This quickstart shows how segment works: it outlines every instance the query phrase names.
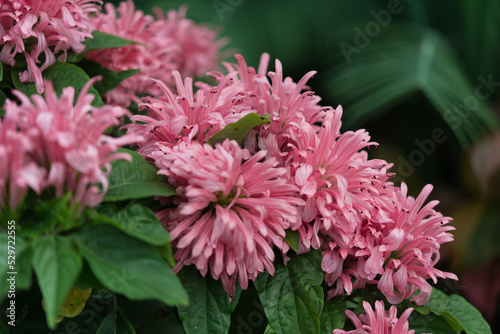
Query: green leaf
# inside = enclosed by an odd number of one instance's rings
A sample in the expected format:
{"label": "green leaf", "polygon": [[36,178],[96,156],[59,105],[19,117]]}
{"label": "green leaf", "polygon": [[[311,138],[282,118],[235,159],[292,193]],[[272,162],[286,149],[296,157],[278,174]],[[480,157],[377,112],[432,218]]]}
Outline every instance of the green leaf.
{"label": "green leaf", "polygon": [[320,317],[321,329],[321,334],[331,334],[334,329],[343,329],[346,318],[345,311],[347,308],[347,303],[341,298],[337,297],[325,302],[323,310]]}
{"label": "green leaf", "polygon": [[288,229],[287,231],[286,229],[286,236],[284,240],[286,241],[295,252],[297,252],[299,247],[300,241],[300,239],[299,232]]}
{"label": "green leaf", "polygon": [[0,63],[0,81],[4,80],[3,79],[3,65],[4,64]]}
{"label": "green leaf", "polygon": [[109,183],[109,187],[103,201],[117,201],[154,196],[171,196],[177,194],[174,188],[168,184],[166,177],[157,174],[158,169],[152,163],[147,161],[139,154],[133,151],[125,149],[120,149],[117,151],[129,153],[132,157],[134,161],[130,162],[123,160],[116,160],[112,162],[112,170],[108,177]]}
{"label": "green leaf", "polygon": [[414,310],[410,316],[409,321],[409,329],[415,330],[415,334],[431,333],[434,334],[459,334],[462,332],[459,330],[454,330],[446,320],[442,317],[436,315],[432,313],[428,314],[423,314],[419,313]]}
{"label": "green leaf", "polygon": [[276,261],[274,277],[266,272],[259,275],[254,283],[258,293],[271,327],[279,334],[304,333],[320,333],[320,317],[323,307],[324,296],[322,287],[323,275],[321,268],[321,253],[317,251],[307,253],[293,257],[285,266],[280,260]]}
{"label": "green leaf", "polygon": [[[343,123],[348,127],[357,127],[370,119],[380,115],[420,92],[425,96],[448,124],[463,147],[472,142],[479,140],[484,133],[498,128],[498,120],[492,110],[485,101],[486,97],[478,96],[475,88],[481,81],[471,85],[467,78],[455,52],[443,36],[428,28],[394,23],[384,29],[380,35],[370,41],[369,46],[352,53],[345,51],[338,53],[333,61],[339,64],[325,75],[332,78],[325,87],[332,92],[334,98],[342,101],[342,105],[349,111],[344,114]],[[341,40],[352,40],[352,25],[344,35],[338,36]]]}
{"label": "green leaf", "polygon": [[121,310],[117,310],[116,312],[112,312],[107,315],[98,329],[96,334],[135,334],[135,331],[132,325],[123,315]]}
{"label": "green leaf", "polygon": [[429,302],[424,305],[432,312],[446,319],[451,326],[456,329],[463,330],[468,334],[487,334],[492,332],[490,327],[479,311],[462,297],[455,294],[449,296],[434,287]]}
{"label": "green leaf", "polygon": [[[48,68],[43,73],[44,80],[49,80],[53,83],[55,92],[60,96],[64,87],[65,88],[71,86],[75,88],[75,96],[74,100],[76,101],[80,92],[84,86],[90,79],[83,69],[76,65],[62,62],[57,62]],[[31,95],[38,94],[34,83],[21,83],[19,77],[20,70],[18,69],[12,71],[12,78],[15,88],[30,97]],[[90,87],[88,93],[93,94],[95,98],[92,104],[94,106],[103,106],[104,104],[98,92],[94,87]]]}
{"label": "green leaf", "polygon": [[268,324],[265,330],[264,334],[277,334],[277,332]]}
{"label": "green leaf", "polygon": [[133,69],[124,71],[116,72],[108,69],[95,62],[88,60],[83,60],[79,65],[83,67],[90,77],[93,77],[98,75],[102,75],[103,79],[95,84],[95,87],[100,94],[102,95],[108,92],[120,84],[123,80],[136,74],[140,72],[140,69]]}
{"label": "green leaf", "polygon": [[140,44],[134,41],[122,38],[115,35],[108,34],[100,31],[95,30],[92,33],[93,38],[89,38],[85,40],[86,51],[102,49],[115,48],[126,46],[132,44]]}
{"label": "green leaf", "polygon": [[228,333],[231,321],[230,316],[237,304],[241,292],[241,288],[237,287],[233,300],[230,302],[228,293],[224,290],[220,281],[216,281],[209,275],[202,277],[198,270],[193,265],[182,269],[178,274],[189,296],[189,306],[179,307],[179,316],[187,334],[205,333],[210,334],[219,334]]}
{"label": "green leaf", "polygon": [[212,137],[208,139],[208,143],[213,146],[217,143],[222,143],[225,139],[229,139],[237,141],[240,145],[247,133],[258,125],[266,124],[270,122],[268,116],[264,117],[259,115],[255,113],[251,113],[246,115],[236,122],[228,124],[221,130],[215,133]]}
{"label": "green leaf", "polygon": [[83,290],[90,288],[92,288],[92,298],[96,298],[95,295],[100,291],[106,291],[110,295],[107,299],[111,298],[112,293],[103,286],[100,281],[96,278],[91,269],[87,261],[84,261],[83,265],[82,270],[76,282],[75,281],[75,286],[76,286]]}
{"label": "green leaf", "polygon": [[76,234],[81,253],[88,262],[94,274],[106,288],[123,295],[132,300],[157,299],[168,305],[187,305],[188,297],[179,280],[159,254],[149,245],[120,231],[109,225],[102,224],[81,230]]}
{"label": "green leaf", "polygon": [[169,243],[162,246],[156,246],[155,248],[162,257],[164,259],[168,262],[170,266],[174,267],[176,265],[176,261],[173,254],[173,250],[170,244],[171,243]]}
{"label": "green leaf", "polygon": [[85,57],[86,52],[85,51],[80,53],[75,53],[70,50],[68,53],[66,61],[68,63],[77,63],[83,60]]}
{"label": "green leaf", "polygon": [[45,302],[46,314],[47,321],[49,328],[54,329],[56,326],[56,319],[59,311],[68,293],[71,289],[79,275],[82,265],[82,259],[75,249],[69,238],[56,235],[51,235],[34,240],[32,245],[33,249],[33,267],[37,277],[41,292]]}
{"label": "green leaf", "polygon": [[20,291],[23,290],[27,290],[31,287],[32,279],[32,263],[33,253],[32,249],[30,245],[29,245],[21,251],[17,257],[16,255],[16,270],[17,274],[16,279],[16,290]]}
{"label": "green leaf", "polygon": [[89,217],[93,222],[97,223],[101,222],[111,224],[131,236],[156,246],[161,246],[166,244],[170,241],[170,237],[168,233],[150,209],[139,204],[133,204],[129,205],[123,209],[118,209],[113,205],[109,204],[104,206],[98,211],[92,209],[88,210]]}

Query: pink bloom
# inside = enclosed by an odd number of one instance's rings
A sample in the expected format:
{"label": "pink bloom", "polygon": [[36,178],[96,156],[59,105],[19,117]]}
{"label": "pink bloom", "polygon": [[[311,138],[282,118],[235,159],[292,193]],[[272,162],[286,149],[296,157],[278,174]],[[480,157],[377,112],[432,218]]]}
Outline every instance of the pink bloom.
{"label": "pink bloom", "polygon": [[195,140],[204,144],[213,134],[222,129],[228,124],[235,122],[253,109],[238,98],[238,92],[231,82],[235,75],[231,74],[224,77],[218,86],[200,89],[193,94],[192,78],[186,78],[183,84],[179,71],[174,71],[172,75],[175,80],[177,95],[161,82],[156,82],[157,86],[163,91],[164,95],[161,100],[150,97],[144,99],[145,103],[139,105],[139,109],[148,111],[149,116],[135,115],[130,120],[141,123],[135,123],[125,126],[128,130],[146,138],[140,143],[137,151],[145,157],[149,157],[150,153],[156,150],[158,142],[171,147],[183,140]]}
{"label": "pink bloom", "polygon": [[[83,40],[92,36],[89,20],[89,13],[97,12],[100,8],[101,0],[50,0],[46,1],[40,0],[25,1],[15,0],[2,1],[0,9],[0,28],[2,49],[0,53],[0,62],[14,66],[16,54],[22,53],[26,59],[27,65],[27,70],[20,73],[20,82],[35,82],[39,93],[43,92],[42,72],[54,63],[56,55],[60,55],[58,60],[65,61],[69,48],[78,54],[84,50]],[[40,56],[43,52],[45,60],[40,67]]]}
{"label": "pink bloom", "polygon": [[227,44],[227,39],[221,39],[217,40],[217,31],[211,28],[207,25],[196,25],[194,21],[186,18],[187,6],[182,6],[179,11],[169,10],[166,16],[159,7],[153,9],[157,21],[162,23],[161,29],[157,32],[161,38],[170,39],[175,42],[175,52],[171,55],[176,68],[183,77],[190,77],[203,76],[207,71],[215,69],[218,65],[220,58],[220,49]]}
{"label": "pink bloom", "polygon": [[183,85],[180,73],[176,71],[171,72],[175,83],[176,93],[159,81],[156,85],[162,89],[164,96],[158,98],[148,97],[140,108],[149,112],[148,116],[134,116],[132,120],[147,123],[128,125],[129,131],[133,131],[145,137],[146,141],[141,144],[138,151],[146,157],[153,150],[156,142],[173,145],[182,138],[188,137],[203,143],[216,132],[251,112],[264,116],[271,115],[271,125],[259,127],[249,133],[244,145],[252,154],[260,150],[266,150],[269,157],[273,157],[283,164],[286,159],[286,155],[291,153],[292,132],[305,121],[314,129],[318,128],[313,123],[322,120],[325,110],[317,104],[319,98],[310,92],[302,93],[306,82],[315,72],[308,73],[297,85],[289,78],[282,79],[281,63],[276,61],[277,73],[269,73],[273,83],[270,83],[265,74],[270,55],[263,54],[258,72],[247,66],[241,55],[235,55],[239,65],[225,64],[230,73],[226,75],[216,72],[211,73],[219,83],[215,87],[202,82],[195,83],[199,88],[194,95],[192,78],[186,78]]}
{"label": "pink bloom", "polygon": [[29,159],[29,154],[32,154],[35,146],[27,135],[17,130],[17,126],[15,120],[9,112],[3,120],[0,119],[0,209],[8,206],[11,210],[15,210],[22,201],[30,187],[39,194],[42,189],[43,181],[46,176],[46,170]]}
{"label": "pink bloom", "polygon": [[203,26],[197,26],[190,20],[184,18],[185,8],[177,14],[172,10],[166,19],[159,11],[156,18],[135,9],[132,0],[120,3],[117,9],[110,3],[106,4],[106,14],[99,13],[96,18],[92,19],[92,25],[95,30],[101,31],[138,42],[124,47],[90,51],[86,54],[86,58],[99,63],[103,66],[114,71],[121,71],[135,69],[140,69],[139,73],[122,81],[119,86],[104,95],[107,102],[127,107],[131,102],[140,103],[139,96],[145,94],[156,96],[160,93],[159,89],[150,82],[151,77],[169,84],[174,83],[171,73],[175,69],[185,76],[200,75],[214,68],[218,60],[220,48],[226,43],[222,40],[217,41],[215,31]]}
{"label": "pink bloom", "polygon": [[438,277],[448,279],[457,279],[456,275],[434,268],[440,257],[440,245],[452,241],[454,237],[448,232],[455,228],[446,225],[451,220],[432,209],[439,202],[433,201],[423,205],[433,186],[427,185],[416,199],[407,195],[407,186],[403,183],[400,189],[389,183],[377,187],[371,202],[374,208],[370,213],[370,218],[365,218],[356,230],[349,244],[330,242],[323,246],[323,259],[322,266],[326,273],[324,280],[335,287],[327,293],[329,298],[342,294],[344,289],[349,294],[353,288],[363,287],[365,283],[376,284],[391,304],[398,304],[409,297],[418,305],[426,304],[432,290],[427,280],[431,278],[435,284]]}
{"label": "pink bloom", "polygon": [[[297,84],[290,78],[284,78],[281,63],[276,59],[275,72],[266,73],[270,55],[263,54],[257,71],[248,66],[241,55],[236,55],[237,64],[225,64],[227,72],[238,74],[220,96],[238,101],[241,110],[255,112],[263,116],[270,115],[271,124],[257,127],[249,133],[243,144],[252,154],[261,150],[267,151],[267,158],[275,158],[281,166],[288,168],[287,177],[290,183],[300,187],[300,193],[307,204],[301,210],[301,218],[291,228],[299,231],[301,242],[299,252],[306,252],[310,247],[319,248],[321,243],[319,233],[327,234],[337,242],[348,247],[363,219],[369,217],[372,209],[370,201],[377,185],[385,182],[390,175],[386,173],[390,165],[383,160],[368,160],[366,152],[360,151],[374,144],[365,130],[340,134],[342,107],[335,109],[318,105],[320,98],[306,88],[306,83],[316,72],[310,71]],[[221,82],[227,77],[217,72],[211,73]],[[207,90],[207,86],[201,85],[202,89]]]}
{"label": "pink bloom", "polygon": [[164,209],[156,214],[170,233],[177,261],[176,271],[184,266],[194,264],[204,276],[208,270],[215,279],[221,279],[225,289],[231,296],[234,291],[235,280],[238,280],[242,288],[247,289],[248,280],[253,280],[264,270],[274,274],[274,255],[272,246],[283,247],[285,231],[297,218],[297,205],[301,205],[301,200],[295,197],[297,190],[295,186],[287,184],[283,176],[287,170],[283,168],[275,168],[276,163],[272,158],[260,162],[267,152],[263,151],[251,156],[246,149],[241,149],[235,141],[226,140],[223,144],[216,144],[215,148],[195,142],[181,142],[173,147],[159,145],[159,150],[151,154],[156,166],[160,168],[159,174],[166,175],[170,184],[177,188],[179,196],[173,200],[177,207]]}
{"label": "pink bloom", "polygon": [[[396,204],[391,216],[395,224],[388,224],[381,230],[382,236],[379,244],[374,247],[365,267],[368,266],[368,261],[373,257],[374,251],[384,254],[385,263],[383,273],[378,282],[378,286],[390,303],[396,304],[409,297],[418,305],[426,304],[432,291],[430,284],[425,280],[430,279],[436,284],[438,277],[458,280],[457,276],[434,268],[440,258],[439,246],[453,240],[453,235],[448,232],[455,229],[447,225],[452,218],[444,217],[433,209],[439,201],[431,201],[424,206],[425,201],[432,189],[432,185],[427,185],[416,199],[407,195],[407,186],[403,183],[400,189],[394,189],[393,198]],[[419,290],[418,296],[413,294]]]}
{"label": "pink bloom", "polygon": [[378,194],[377,185],[384,183],[390,175],[386,172],[391,165],[382,160],[375,159],[369,160],[364,149],[377,143],[370,142],[370,137],[366,131],[362,130],[340,133],[342,109],[340,105],[336,110],[329,108],[325,108],[326,113],[321,126],[317,132],[308,123],[304,122],[300,125],[293,125],[288,146],[292,150],[286,163],[290,171],[291,182],[299,186],[302,197],[307,201],[302,213],[302,223],[298,228],[301,238],[301,252],[308,250],[310,246],[320,248],[319,232],[329,237],[343,248],[350,248],[359,229],[364,219],[370,217],[373,206],[372,199]]}
{"label": "pink bloom", "polygon": [[354,312],[347,310],[345,312],[356,328],[355,330],[347,331],[339,329],[334,329],[333,334],[414,334],[415,330],[409,330],[409,326],[408,319],[414,308],[407,308],[398,319],[397,314],[397,308],[393,305],[387,312],[385,310],[383,301],[375,301],[375,310],[372,309],[371,305],[367,302],[363,300],[363,305],[365,312],[358,317]]}
{"label": "pink bloom", "polygon": [[[275,158],[280,162],[286,161],[295,144],[292,137],[295,131],[303,126],[310,127],[316,132],[319,128],[314,124],[322,121],[326,109],[319,105],[320,98],[307,89],[306,83],[316,72],[310,70],[297,84],[289,77],[284,78],[282,66],[280,60],[275,61],[275,72],[268,72],[270,80],[266,77],[266,73],[270,55],[263,53],[257,72],[253,67],[248,67],[242,55],[235,55],[238,65],[225,63],[226,69],[231,73],[237,70],[240,80],[234,80],[234,86],[240,86],[239,100],[243,100],[257,113],[263,116],[270,115],[271,124],[265,126],[261,126],[250,132],[243,145],[253,153],[259,150],[268,150],[268,155]],[[220,73],[213,73],[220,81]]]}
{"label": "pink bloom", "polygon": [[86,93],[93,81],[89,81],[82,90],[74,105],[74,97],[75,91],[73,87],[64,88],[60,99],[56,95],[50,82],[45,82],[46,90],[44,97],[35,94],[31,98],[33,103],[23,94],[17,91],[13,91],[21,102],[21,106],[8,99],[5,104],[6,120],[11,119],[20,131],[17,135],[31,145],[25,145],[24,159],[44,170],[44,172],[36,171],[37,175],[30,175],[35,182],[27,182],[36,192],[49,187],[55,189],[55,196],[59,197],[68,192],[72,193],[72,202],[82,208],[86,206],[94,206],[100,203],[108,187],[107,176],[111,170],[111,161],[118,159],[130,159],[129,154],[119,153],[114,153],[119,147],[134,143],[139,138],[132,133],[118,138],[113,138],[103,134],[109,127],[118,125],[120,117],[128,112],[123,108],[107,106],[96,108],[91,106],[94,96]]}

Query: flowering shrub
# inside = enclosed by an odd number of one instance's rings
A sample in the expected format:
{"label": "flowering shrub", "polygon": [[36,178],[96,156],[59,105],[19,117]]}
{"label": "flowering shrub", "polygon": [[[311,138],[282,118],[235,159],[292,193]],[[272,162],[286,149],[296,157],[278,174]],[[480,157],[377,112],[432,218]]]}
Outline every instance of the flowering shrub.
{"label": "flowering shrub", "polygon": [[[284,76],[281,62],[276,59],[274,71],[268,71],[270,56],[264,53],[256,70],[247,64],[242,55],[236,55],[236,63],[223,63],[226,74],[216,66],[224,42],[209,26],[198,26],[185,17],[185,8],[165,14],[157,9],[156,18],[136,10],[132,1],[105,5],[105,12],[98,11],[100,3],[88,1],[32,3],[10,1],[2,5],[0,18],[5,35],[0,60],[11,76],[3,84],[6,99],[0,121],[0,242],[3,246],[0,272],[7,281],[15,279],[0,295],[7,308],[7,324],[13,328],[27,325],[13,307],[24,300],[12,297],[40,293],[44,301],[28,308],[44,308],[48,329],[75,328],[97,333],[132,333],[145,321],[132,325],[125,315],[128,305],[154,300],[171,316],[161,331],[181,326],[186,333],[226,333],[236,326],[247,306],[241,300],[255,297],[251,304],[263,314],[265,333],[419,333],[433,327],[443,333],[492,333],[479,312],[458,295],[448,296],[431,286],[438,278],[458,280],[457,275],[438,269],[441,245],[453,241],[451,219],[436,211],[437,200],[426,203],[433,186],[427,185],[416,198],[409,196],[407,184],[394,185],[389,161],[369,158],[367,150],[376,144],[365,130],[341,132],[342,107],[321,107],[320,98],[306,86],[316,72],[310,71],[297,82]],[[13,60],[17,52],[27,58],[26,69]],[[194,82],[193,77],[208,72],[212,80]],[[43,51],[46,63],[40,69],[35,65]],[[138,102],[138,113],[124,108]],[[63,55],[56,63],[53,56],[61,50]],[[69,47],[73,53],[66,63]]]}

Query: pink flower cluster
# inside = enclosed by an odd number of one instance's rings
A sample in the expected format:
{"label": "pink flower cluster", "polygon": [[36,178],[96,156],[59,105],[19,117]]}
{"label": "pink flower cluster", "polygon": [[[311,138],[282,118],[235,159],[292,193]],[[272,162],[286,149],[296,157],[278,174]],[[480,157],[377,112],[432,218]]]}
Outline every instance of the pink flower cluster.
{"label": "pink flower cluster", "polygon": [[175,255],[180,266],[194,264],[204,276],[209,268],[214,279],[221,279],[226,290],[232,295],[236,278],[238,277],[241,287],[247,289],[249,279],[253,280],[265,269],[273,275],[274,271],[273,261],[274,255],[272,244],[282,249],[286,230],[297,218],[297,205],[301,204],[301,200],[295,197],[296,187],[287,183],[283,176],[286,172],[286,168],[275,168],[277,162],[273,159],[262,160],[266,153],[263,151],[251,156],[248,150],[240,148],[235,141],[227,140],[213,148],[207,144],[202,145],[198,142],[181,142],[172,148],[165,146],[159,146],[159,150],[150,154],[162,174],[166,175],[171,185],[175,186],[181,198],[176,208],[169,208],[157,213],[158,217],[169,231],[177,249]]}
{"label": "pink flower cluster", "polygon": [[[44,89],[43,85],[42,72],[54,63],[58,54],[61,61],[65,61],[69,48],[78,54],[84,50],[83,41],[91,36],[92,29],[89,20],[89,13],[99,12],[102,1],[96,0],[34,0],[30,1],[14,0],[1,1],[0,12],[0,32],[1,36],[0,43],[1,47],[0,56],[0,62],[12,66],[16,63],[16,55],[21,54],[25,57],[27,64],[27,70],[20,73],[20,82],[35,82],[37,90],[41,95]],[[43,61],[42,65],[36,65]]]}
{"label": "pink flower cluster", "polygon": [[14,211],[20,204],[30,188],[40,195],[43,191],[50,196],[60,197],[67,193],[71,193],[71,200],[75,207],[95,206],[100,203],[108,187],[107,176],[111,170],[111,161],[119,159],[131,160],[130,155],[123,153],[114,153],[119,147],[135,143],[139,138],[133,134],[115,138],[102,134],[110,127],[120,125],[119,119],[128,112],[120,107],[105,106],[100,108],[90,106],[95,96],[87,93],[93,81],[89,81],[83,89],[74,103],[75,91],[73,87],[63,89],[62,96],[58,98],[50,82],[45,82],[45,96],[33,95],[30,99],[19,91],[12,91],[21,102],[20,106],[13,101],[7,100],[4,106],[6,116],[0,123],[0,208],[8,207]]}
{"label": "pink flower cluster", "polygon": [[[242,247],[242,237],[247,238],[245,244],[268,243],[287,253],[289,244],[283,241],[283,230],[297,231],[300,241],[298,253],[320,248],[323,253],[322,267],[325,272],[325,280],[332,288],[328,294],[332,297],[375,283],[392,304],[410,297],[421,305],[428,300],[431,290],[427,279],[448,278],[457,279],[455,275],[435,269],[441,244],[453,240],[448,224],[450,220],[433,209],[437,202],[424,203],[432,188],[428,185],[416,199],[407,195],[406,184],[396,188],[389,180],[391,164],[379,159],[369,159],[365,150],[374,144],[365,130],[340,132],[342,109],[319,106],[320,98],[306,88],[306,83],[316,72],[309,72],[297,83],[283,76],[282,64],[276,60],[276,71],[266,74],[269,56],[264,53],[257,71],[246,64],[242,56],[236,55],[237,64],[224,64],[229,74],[211,73],[218,82],[217,87],[197,82],[198,90],[194,93],[192,79],[182,81],[180,72],[173,71],[177,93],[160,82],[156,82],[165,94],[160,98],[147,97],[139,107],[149,112],[147,116],[137,115],[132,117],[134,123],[127,126],[128,131],[144,137],[137,152],[151,160],[178,190],[179,195],[175,200],[178,209],[168,209],[157,214],[165,226],[172,234],[179,266],[194,264],[204,274],[210,269],[213,277],[218,278],[223,274],[215,267],[219,257],[230,258],[238,257],[231,251]],[[249,112],[269,117],[271,123],[251,129],[242,144],[243,152],[239,154],[235,142],[227,142],[213,149],[205,144],[210,137],[229,123],[233,123]],[[241,270],[228,269],[223,280],[226,291],[232,292],[236,276],[243,288],[263,267],[270,271],[271,263],[264,267],[259,264],[271,260],[270,254],[257,253],[253,246],[241,254]],[[253,187],[246,174],[233,168],[235,164],[245,171],[250,161],[255,165],[248,173],[268,187]],[[216,239],[209,231],[224,228],[236,238]],[[254,211],[239,202],[244,199],[255,199]],[[271,178],[259,174],[264,166]],[[278,192],[272,189],[279,179]]]}
{"label": "pink flower cluster", "polygon": [[355,330],[347,331],[339,329],[334,329],[333,334],[414,334],[415,330],[409,330],[409,326],[408,319],[414,308],[407,308],[398,319],[397,314],[397,308],[393,305],[387,312],[385,310],[383,301],[375,301],[375,310],[372,309],[371,305],[367,302],[363,300],[363,305],[365,312],[358,317],[354,312],[347,310],[345,312],[356,328]]}
{"label": "pink flower cluster", "polygon": [[400,188],[387,183],[376,194],[371,202],[373,209],[370,213],[370,217],[364,217],[357,230],[347,244],[335,239],[336,230],[325,234],[332,239],[322,246],[323,252],[322,266],[326,273],[325,280],[331,285],[336,286],[327,294],[331,297],[342,294],[344,290],[349,293],[355,288],[362,288],[367,283],[377,285],[391,303],[396,304],[409,297],[419,305],[427,303],[432,290],[426,279],[432,279],[435,284],[438,277],[453,279],[457,279],[456,275],[440,271],[434,267],[440,256],[440,245],[452,241],[453,237],[449,232],[453,227],[445,225],[450,222],[450,217],[444,217],[433,209],[439,201],[432,201],[423,206],[433,186],[427,185],[416,199],[407,195],[407,186],[403,183]]}
{"label": "pink flower cluster", "polygon": [[118,86],[104,95],[105,101],[127,107],[131,102],[140,103],[139,96],[144,94],[157,95],[161,91],[155,86],[151,85],[150,77],[172,84],[173,82],[171,74],[172,70],[178,70],[185,76],[196,76],[203,75],[207,71],[216,67],[218,61],[220,48],[226,44],[225,39],[216,40],[217,35],[216,31],[205,26],[198,26],[191,20],[185,18],[186,8],[181,8],[179,12],[169,11],[166,17],[160,9],[155,10],[156,18],[135,9],[133,1],[129,0],[120,3],[117,9],[110,3],[105,4],[106,13],[100,13],[91,20],[93,29],[138,42],[124,47],[90,51],[86,53],[86,58],[92,60],[113,71],[122,71],[134,69],[140,69],[139,73],[126,79]]}

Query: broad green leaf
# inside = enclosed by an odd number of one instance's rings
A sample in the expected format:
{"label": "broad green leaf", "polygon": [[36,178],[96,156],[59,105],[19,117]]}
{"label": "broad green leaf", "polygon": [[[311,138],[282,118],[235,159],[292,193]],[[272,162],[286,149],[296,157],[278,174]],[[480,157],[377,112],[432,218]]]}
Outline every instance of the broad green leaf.
{"label": "broad green leaf", "polygon": [[93,38],[89,38],[85,40],[86,51],[102,49],[115,48],[126,46],[132,44],[138,44],[137,42],[119,37],[115,35],[108,34],[97,30],[92,32]]}
{"label": "broad green leaf", "polygon": [[[44,71],[43,74],[44,79],[52,81],[54,89],[59,97],[62,92],[63,88],[71,86],[75,88],[75,96],[74,100],[76,101],[80,92],[84,86],[90,79],[83,69],[76,65],[62,62],[57,62]],[[34,94],[38,94],[34,83],[21,83],[19,77],[19,70],[12,70],[12,78],[15,88],[29,97]],[[94,87],[90,87],[88,93],[93,94],[95,97],[92,103],[93,106],[103,106],[104,104],[98,92]]]}
{"label": "broad green leaf", "polygon": [[273,276],[266,272],[259,275],[254,283],[263,306],[270,325],[277,334],[306,333],[320,333],[320,315],[322,311],[324,297],[322,285],[323,279],[323,273],[321,269],[321,252],[313,251],[308,253],[293,257],[286,266],[279,260],[275,262],[275,272]]}
{"label": "broad green leaf", "polygon": [[112,162],[112,171],[108,177],[109,183],[109,187],[103,201],[117,201],[155,196],[171,196],[177,194],[174,188],[168,184],[166,177],[157,174],[158,169],[152,163],[147,161],[139,154],[133,151],[125,149],[120,149],[117,151],[129,153],[134,158],[132,162],[121,160],[116,160]]}
{"label": "broad green leaf", "polygon": [[207,140],[210,145],[214,145],[217,143],[221,143],[225,140],[228,139],[237,141],[240,144],[249,131],[256,127],[256,126],[269,123],[269,118],[261,116],[255,113],[251,113],[246,115],[236,122],[228,124],[221,130],[215,133],[212,137]]}
{"label": "broad green leaf", "polygon": [[123,295],[132,300],[157,299],[168,305],[187,305],[188,297],[179,280],[167,263],[150,245],[130,236],[107,224],[101,224],[81,230],[76,234],[81,253],[89,264],[94,274],[106,288]]}
{"label": "broad green leaf", "polygon": [[409,330],[415,330],[415,334],[431,333],[434,334],[459,334],[462,332],[459,330],[454,330],[450,325],[447,320],[442,317],[436,315],[432,313],[428,314],[423,314],[419,313],[414,310],[411,315],[409,319]]}
{"label": "broad green leaf", "polygon": [[135,334],[135,331],[132,325],[123,315],[121,310],[117,310],[116,312],[112,312],[107,315],[103,321],[96,334]]}
{"label": "broad green leaf", "polygon": [[108,69],[95,62],[88,60],[83,60],[79,65],[83,67],[90,77],[93,77],[98,75],[102,75],[102,80],[96,83],[95,87],[100,94],[102,95],[108,92],[120,84],[123,80],[136,74],[140,72],[140,69],[133,69],[124,71],[116,72]]}
{"label": "broad green leaf", "polygon": [[429,302],[424,305],[432,312],[446,319],[452,327],[463,330],[468,334],[485,334],[492,333],[491,329],[487,322],[484,319],[480,312],[462,297],[455,294],[449,296],[434,287]]}
{"label": "broad green leaf", "polygon": [[209,275],[202,277],[198,270],[193,266],[182,268],[178,275],[189,296],[189,305],[185,306],[179,307],[179,316],[187,334],[205,333],[210,334],[219,334],[228,333],[230,325],[230,316],[236,306],[241,292],[241,288],[237,287],[232,302],[230,302],[228,293],[224,290],[220,281],[216,281]]}
{"label": "broad green leaf", "polygon": [[297,252],[299,247],[300,241],[300,239],[299,232],[288,229],[287,231],[286,229],[286,236],[284,240],[286,241],[295,252]]}
{"label": "broad green leaf", "polygon": [[[343,122],[348,127],[358,126],[390,110],[402,102],[417,94],[422,93],[440,114],[464,148],[470,143],[479,140],[484,133],[498,128],[498,120],[486,100],[492,93],[485,95],[491,87],[483,87],[481,97],[477,93],[477,86],[491,79],[486,77],[471,84],[465,75],[455,52],[442,35],[428,28],[393,23],[388,26],[364,48],[357,48],[353,45],[345,46],[331,62],[339,64],[325,75],[331,77],[326,87],[339,102],[349,111],[344,114]],[[338,35],[339,39],[352,40],[352,29],[346,29],[347,35]]]}
{"label": "broad green leaf", "polygon": [[50,328],[55,328],[57,315],[68,293],[71,289],[77,279],[82,267],[82,260],[80,256],[76,251],[70,239],[57,235],[50,235],[35,240],[32,245],[33,249],[33,267],[37,277],[41,292],[45,302],[47,322]]}
{"label": "broad green leaf", "polygon": [[92,209],[88,210],[88,214],[91,220],[95,223],[107,223],[116,227],[131,236],[156,246],[161,246],[167,244],[170,240],[170,236],[151,210],[139,204],[132,204],[122,209],[117,209],[113,204],[108,204],[98,211]]}
{"label": "broad green leaf", "polygon": [[345,311],[347,309],[347,305],[345,301],[341,298],[338,297],[325,302],[320,318],[321,330],[321,334],[331,334],[334,329],[343,329],[346,318]]}

